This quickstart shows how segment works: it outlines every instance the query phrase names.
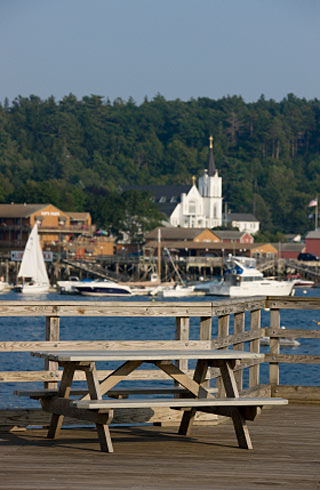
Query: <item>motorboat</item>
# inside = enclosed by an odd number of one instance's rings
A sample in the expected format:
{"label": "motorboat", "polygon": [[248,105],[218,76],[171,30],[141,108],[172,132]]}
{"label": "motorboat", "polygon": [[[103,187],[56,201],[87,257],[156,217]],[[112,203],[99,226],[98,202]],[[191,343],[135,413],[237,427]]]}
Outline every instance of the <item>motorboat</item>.
{"label": "motorboat", "polygon": [[191,296],[194,292],[194,286],[188,286],[180,284],[176,284],[178,285],[168,286],[167,287],[159,286],[158,288],[154,288],[154,289],[151,293],[152,296],[158,296],[166,298],[171,297],[182,297]]}
{"label": "motorboat", "polygon": [[310,288],[314,287],[315,283],[314,281],[305,279],[299,274],[295,274],[287,276],[287,280],[294,281],[294,287],[297,288]]}
{"label": "motorboat", "polygon": [[60,294],[78,294],[78,292],[76,288],[76,286],[80,284],[80,285],[89,281],[91,281],[94,279],[89,279],[80,280],[79,277],[75,276],[70,276],[69,280],[61,281],[57,281],[57,289]]}
{"label": "motorboat", "polygon": [[129,286],[117,284],[116,282],[109,280],[101,280],[97,280],[87,281],[80,281],[74,286],[76,291],[82,295],[91,296],[129,296],[133,294]]}
{"label": "motorboat", "polygon": [[40,294],[49,292],[50,288],[50,284],[39,239],[37,223],[35,224],[32,230],[25,247],[17,278],[17,283],[13,289],[16,292],[30,294]]}
{"label": "motorboat", "polygon": [[254,258],[230,256],[224,261],[224,272],[221,279],[202,283],[196,285],[194,290],[204,291],[207,295],[235,297],[262,296],[289,296],[294,294],[294,287],[295,285],[293,281],[281,281],[274,279],[266,279],[260,271],[256,269],[256,262]]}

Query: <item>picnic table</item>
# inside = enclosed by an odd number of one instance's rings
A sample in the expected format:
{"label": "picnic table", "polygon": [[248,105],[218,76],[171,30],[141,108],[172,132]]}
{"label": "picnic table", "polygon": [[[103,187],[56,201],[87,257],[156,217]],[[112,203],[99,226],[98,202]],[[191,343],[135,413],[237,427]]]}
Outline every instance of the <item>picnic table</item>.
{"label": "picnic table", "polygon": [[[167,407],[184,411],[178,432],[182,435],[189,435],[195,415],[197,411],[226,415],[232,418],[239,447],[249,449],[253,447],[245,420],[253,420],[263,405],[287,404],[287,400],[276,398],[253,398],[239,396],[234,370],[237,362],[247,360],[263,360],[264,354],[236,350],[196,349],[163,349],[159,350],[59,351],[32,352],[32,355],[56,362],[64,369],[58,391],[45,390],[32,397],[40,399],[43,409],[52,413],[48,434],[49,439],[57,437],[61,428],[64,416],[70,416],[95,423],[101,450],[112,453],[113,449],[109,426],[115,409]],[[117,399],[110,398],[112,391],[117,384],[124,380],[144,363],[151,363],[169,376],[176,384],[184,389],[184,393],[178,397],[164,398],[157,397]],[[218,399],[207,387],[206,376],[209,367],[216,367],[220,369],[226,396]],[[72,399],[72,384],[75,372],[79,370],[86,373],[87,387],[80,399]],[[100,361],[122,361],[105,379],[99,382],[96,364]],[[181,370],[175,362],[181,360],[194,360],[196,364],[193,377]]]}

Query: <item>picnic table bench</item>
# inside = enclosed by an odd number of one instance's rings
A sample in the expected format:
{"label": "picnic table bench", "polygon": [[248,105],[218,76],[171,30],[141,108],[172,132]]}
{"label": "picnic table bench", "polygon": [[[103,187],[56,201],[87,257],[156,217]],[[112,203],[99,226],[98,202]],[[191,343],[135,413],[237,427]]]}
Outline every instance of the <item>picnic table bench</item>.
{"label": "picnic table bench", "polygon": [[[109,426],[112,420],[114,410],[119,408],[123,409],[168,407],[183,411],[179,431],[180,435],[189,435],[197,411],[228,416],[232,419],[239,447],[247,449],[253,448],[246,421],[254,419],[262,406],[286,404],[287,400],[279,398],[253,398],[239,396],[234,371],[237,361],[264,359],[263,354],[235,350],[197,349],[159,349],[155,350],[64,351],[60,352],[55,351],[33,352],[32,355],[51,361],[56,361],[63,370],[62,378],[58,390],[22,391],[16,393],[39,399],[44,410],[52,414],[48,434],[49,438],[57,438],[65,415],[95,423],[101,450],[112,453],[113,449]],[[160,397],[117,399],[111,398],[122,394],[121,389],[115,387],[121,380],[126,380],[131,373],[140,367],[144,363],[151,363],[168,375],[178,385],[174,388],[154,390],[153,395],[173,393],[180,398],[158,398]],[[218,399],[206,385],[206,376],[209,367],[216,367],[220,370],[226,396]],[[98,361],[122,361],[121,365],[115,368],[106,378],[99,382],[96,367]],[[88,388],[84,390],[72,390],[73,374],[79,370],[85,372]],[[174,363],[182,360],[195,360],[196,364],[193,378]],[[124,389],[122,392],[123,396],[143,394],[149,392],[133,388],[132,390]],[[81,399],[70,399],[71,395],[79,395]],[[109,397],[103,400],[104,395]]]}

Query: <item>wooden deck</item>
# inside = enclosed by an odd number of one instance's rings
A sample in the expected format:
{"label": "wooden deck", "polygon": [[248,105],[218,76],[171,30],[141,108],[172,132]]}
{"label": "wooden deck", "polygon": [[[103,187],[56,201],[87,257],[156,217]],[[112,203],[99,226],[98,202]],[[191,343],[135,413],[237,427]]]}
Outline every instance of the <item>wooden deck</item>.
{"label": "wooden deck", "polygon": [[57,441],[47,440],[45,430],[29,430],[24,432],[0,433],[0,489],[10,490],[17,489],[110,489],[152,490],[241,489],[249,490],[264,489],[320,489],[320,404],[291,404],[286,406],[264,410],[254,423],[249,423],[254,446],[253,451],[242,450],[238,448],[231,423],[213,427],[194,427],[191,438],[178,437],[173,427],[138,426],[112,428],[115,454],[100,453],[94,429],[65,429]]}

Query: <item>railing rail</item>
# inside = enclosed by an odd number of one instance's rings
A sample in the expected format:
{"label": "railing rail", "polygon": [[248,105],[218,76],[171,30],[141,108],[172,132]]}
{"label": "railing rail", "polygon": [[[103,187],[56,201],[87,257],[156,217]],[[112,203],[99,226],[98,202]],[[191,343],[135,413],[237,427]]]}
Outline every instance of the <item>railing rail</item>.
{"label": "railing rail", "polygon": [[[280,337],[320,339],[320,330],[280,329],[280,312],[284,309],[320,310],[320,298],[269,297],[261,298],[256,297],[243,299],[229,299],[218,301],[174,302],[135,302],[101,301],[97,302],[83,301],[0,301],[0,317],[43,317],[44,323],[45,339],[13,340],[9,338],[0,342],[0,362],[2,353],[29,352],[36,350],[108,349],[125,348],[152,348],[161,347],[161,341],[149,340],[146,332],[146,340],[127,341],[126,339],[112,340],[73,340],[63,341],[60,337],[60,320],[64,317],[94,318],[99,317],[130,317],[169,318],[173,319],[172,326],[175,338],[172,342],[172,346],[195,345],[203,344],[218,348],[248,349],[252,352],[260,352],[260,339],[265,336],[270,337],[270,349],[264,359],[269,365],[269,388],[274,394],[296,399],[320,400],[320,387],[283,387],[279,383],[281,364],[288,363],[320,364],[320,356],[312,355],[280,354]],[[54,387],[62,374],[54,362],[47,363],[44,370],[6,371],[0,366],[0,383],[41,382],[48,387]],[[238,364],[236,376],[239,390],[245,390],[253,392],[261,388],[261,371],[259,362]],[[162,375],[154,370],[141,370],[135,379],[162,379]],[[191,318],[199,318],[198,338],[190,340],[190,322]],[[266,309],[270,309],[270,327],[261,327],[261,312]],[[216,383],[219,390],[219,395],[223,394],[219,370],[211,369],[210,376],[217,379]],[[179,367],[190,371],[188,363],[180,360]],[[100,369],[99,378],[105,377],[110,371]],[[212,335],[213,322],[217,323],[217,335]],[[83,373],[78,373],[76,379],[83,380]],[[248,375],[244,375],[244,370],[248,370]],[[167,348],[169,341],[165,340]]]}

